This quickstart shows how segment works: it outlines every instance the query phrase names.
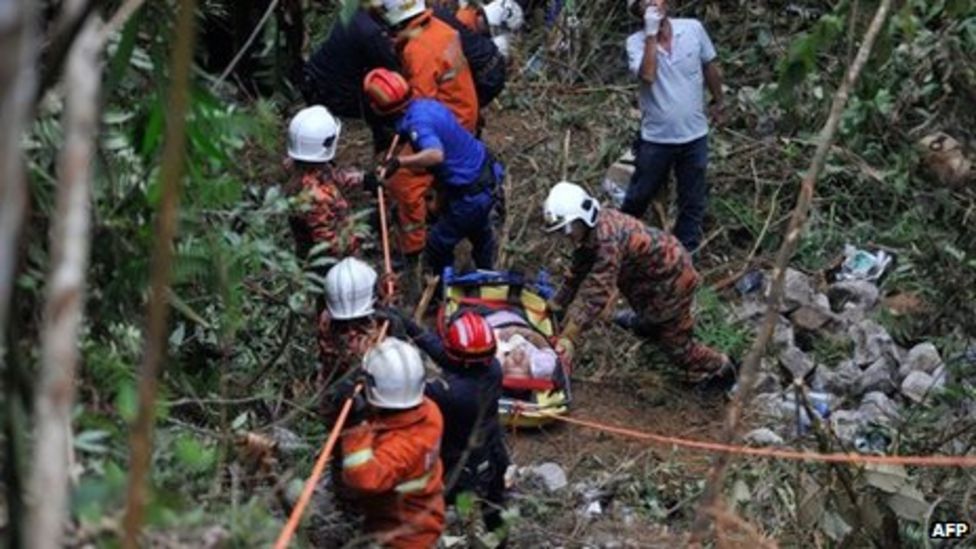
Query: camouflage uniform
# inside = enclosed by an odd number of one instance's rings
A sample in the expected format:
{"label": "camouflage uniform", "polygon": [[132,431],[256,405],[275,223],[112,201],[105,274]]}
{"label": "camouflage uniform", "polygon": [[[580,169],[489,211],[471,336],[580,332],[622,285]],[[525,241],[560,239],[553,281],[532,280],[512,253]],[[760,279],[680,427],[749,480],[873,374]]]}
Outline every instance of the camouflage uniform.
{"label": "camouflage uniform", "polygon": [[350,206],[343,193],[347,193],[361,185],[362,174],[358,172],[338,169],[330,164],[319,170],[308,170],[298,175],[289,186],[288,193],[295,201],[295,211],[289,220],[295,237],[298,255],[304,259],[313,247],[324,242],[329,244],[323,255],[337,259],[357,255],[360,245],[360,237],[356,234]]}
{"label": "camouflage uniform", "polygon": [[638,315],[636,333],[658,344],[671,360],[686,369],[691,377],[698,378],[715,371],[729,361],[726,356],[695,340],[693,334],[695,321],[692,312],[694,295],[701,279],[692,264],[690,256],[675,237],[665,232],[646,226],[637,219],[612,209],[604,209],[600,213],[595,226],[574,254],[571,271],[554,300],[558,305],[566,307],[573,303],[567,313],[567,320],[583,329],[602,314],[618,288]]}

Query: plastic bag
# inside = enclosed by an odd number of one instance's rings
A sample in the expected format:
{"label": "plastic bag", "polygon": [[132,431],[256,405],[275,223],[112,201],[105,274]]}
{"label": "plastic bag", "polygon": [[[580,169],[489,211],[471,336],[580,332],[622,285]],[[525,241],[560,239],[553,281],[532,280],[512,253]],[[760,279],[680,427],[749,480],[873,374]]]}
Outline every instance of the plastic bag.
{"label": "plastic bag", "polygon": [[884,273],[893,257],[881,250],[873,253],[845,244],[845,260],[838,275],[839,280],[852,280],[877,281]]}

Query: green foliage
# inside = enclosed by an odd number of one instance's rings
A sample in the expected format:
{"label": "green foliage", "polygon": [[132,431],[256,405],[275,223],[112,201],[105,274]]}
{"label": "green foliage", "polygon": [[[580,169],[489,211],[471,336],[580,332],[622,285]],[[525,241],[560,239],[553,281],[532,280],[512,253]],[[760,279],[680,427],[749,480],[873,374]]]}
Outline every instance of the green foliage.
{"label": "green foliage", "polygon": [[751,344],[753,336],[751,330],[743,324],[730,322],[732,315],[729,307],[710,286],[700,289],[696,297],[696,306],[697,316],[696,335],[705,343],[734,357],[739,358],[743,357]]}

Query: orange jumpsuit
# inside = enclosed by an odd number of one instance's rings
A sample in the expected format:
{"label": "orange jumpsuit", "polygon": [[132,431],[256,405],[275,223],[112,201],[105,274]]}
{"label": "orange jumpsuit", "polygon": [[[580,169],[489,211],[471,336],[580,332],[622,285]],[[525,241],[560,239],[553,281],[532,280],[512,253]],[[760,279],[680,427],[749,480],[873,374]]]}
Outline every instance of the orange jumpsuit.
{"label": "orange jumpsuit", "polygon": [[[479,108],[473,76],[463,53],[459,34],[447,24],[434,17],[430,9],[410,22],[400,35],[399,48],[403,72],[417,96],[436,99],[449,108],[467,130],[475,134],[479,116]],[[418,172],[402,169],[390,178],[387,187],[396,204],[400,232],[399,241],[401,252],[414,255],[423,250],[426,240],[427,203],[426,198],[433,184],[433,176],[426,171]],[[407,147],[402,153],[411,155],[414,151]]]}
{"label": "orange jumpsuit", "polygon": [[342,433],[342,479],[363,512],[365,533],[376,537],[380,545],[397,549],[424,549],[434,547],[444,529],[443,470],[439,455],[444,420],[436,405],[427,397],[417,408],[401,411],[388,411]]}

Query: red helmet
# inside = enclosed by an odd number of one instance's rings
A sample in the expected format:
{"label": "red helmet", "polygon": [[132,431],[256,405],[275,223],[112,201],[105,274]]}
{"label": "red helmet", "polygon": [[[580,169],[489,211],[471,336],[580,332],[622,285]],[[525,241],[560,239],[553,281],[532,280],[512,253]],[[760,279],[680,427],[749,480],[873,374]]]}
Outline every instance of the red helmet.
{"label": "red helmet", "polygon": [[487,363],[494,357],[497,345],[494,331],[483,317],[472,311],[465,311],[451,323],[445,337],[445,353],[454,360],[465,363]]}
{"label": "red helmet", "polygon": [[412,88],[402,75],[397,72],[382,68],[378,68],[369,72],[364,79],[364,91],[374,111],[380,114],[389,114],[397,112],[405,108],[412,96]]}

